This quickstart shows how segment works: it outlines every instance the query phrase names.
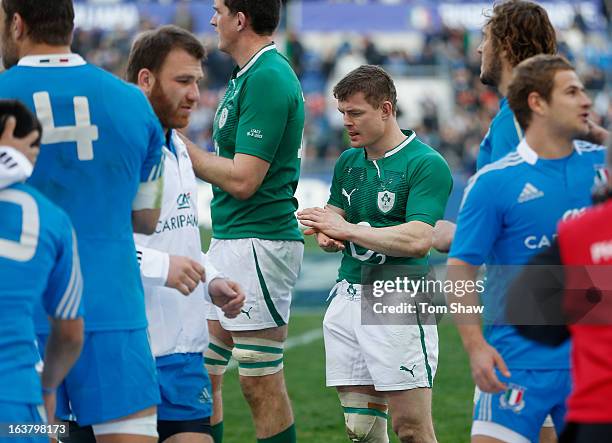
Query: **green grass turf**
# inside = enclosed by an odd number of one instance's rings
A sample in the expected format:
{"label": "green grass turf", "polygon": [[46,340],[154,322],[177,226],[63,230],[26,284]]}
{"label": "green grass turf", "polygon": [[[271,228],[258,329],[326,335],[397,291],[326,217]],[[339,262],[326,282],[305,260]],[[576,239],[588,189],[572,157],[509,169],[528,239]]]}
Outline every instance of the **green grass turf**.
{"label": "green grass turf", "polygon": [[[299,442],[310,443],[346,443],[349,439],[345,436],[342,412],[334,390],[325,386],[325,370],[323,342],[322,338],[311,343],[288,350],[285,355],[285,375],[296,418],[296,424]],[[453,324],[443,324],[439,327],[440,343],[440,359],[434,385],[433,416],[438,441],[442,443],[460,443],[469,442],[469,436],[473,391],[468,362]],[[255,442],[255,438],[249,409],[240,392],[237,370],[226,373],[224,384],[225,433],[224,442],[229,443]],[[289,332],[291,338],[311,330],[321,328],[323,313],[319,312],[293,312]],[[397,443],[398,439],[392,436],[391,441]]]}

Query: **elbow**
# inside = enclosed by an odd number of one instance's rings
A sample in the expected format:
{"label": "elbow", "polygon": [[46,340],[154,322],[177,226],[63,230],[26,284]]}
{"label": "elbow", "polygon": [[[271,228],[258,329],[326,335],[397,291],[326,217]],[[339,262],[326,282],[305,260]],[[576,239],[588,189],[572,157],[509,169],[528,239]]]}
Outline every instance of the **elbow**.
{"label": "elbow", "polygon": [[62,325],[56,329],[59,341],[67,348],[76,352],[81,350],[84,340],[84,323],[82,318],[79,319],[62,321]]}
{"label": "elbow", "polygon": [[157,222],[142,222],[138,224],[138,226],[134,225],[134,232],[137,233],[148,235],[152,235],[155,231],[156,226]]}
{"label": "elbow", "polygon": [[147,209],[134,212],[132,217],[133,231],[141,234],[150,235],[154,233],[156,229],[160,214],[160,209]]}
{"label": "elbow", "polygon": [[258,189],[258,186],[254,184],[247,181],[243,181],[236,184],[229,192],[235,199],[243,201],[248,199],[252,197]]}

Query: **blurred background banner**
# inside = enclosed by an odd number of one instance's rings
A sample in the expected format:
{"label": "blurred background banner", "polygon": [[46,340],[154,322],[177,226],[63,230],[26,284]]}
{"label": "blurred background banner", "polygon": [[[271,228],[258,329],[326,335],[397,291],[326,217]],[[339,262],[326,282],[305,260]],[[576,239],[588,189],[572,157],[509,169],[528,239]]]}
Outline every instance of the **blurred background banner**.
{"label": "blurred background banner", "polygon": [[[327,0],[294,0],[288,2],[289,20],[296,31],[307,32],[330,32],[355,31],[363,33],[380,32],[437,31],[444,27],[463,27],[469,30],[479,30],[483,22],[482,11],[491,8],[491,2],[468,0],[448,0],[444,1],[410,0],[349,1]],[[137,27],[139,18],[145,16],[160,23],[187,12],[194,17],[194,31],[200,33],[213,33],[207,18],[212,7],[212,0],[157,0],[147,1],[125,0],[89,0],[76,2],[77,24],[85,29],[100,27],[106,29],[133,29]],[[597,0],[569,1],[565,0],[550,0],[541,3],[547,10],[554,25],[559,28],[566,29],[572,26],[577,11],[581,14],[585,26],[591,30],[604,30],[606,25],[601,9],[601,2]]]}

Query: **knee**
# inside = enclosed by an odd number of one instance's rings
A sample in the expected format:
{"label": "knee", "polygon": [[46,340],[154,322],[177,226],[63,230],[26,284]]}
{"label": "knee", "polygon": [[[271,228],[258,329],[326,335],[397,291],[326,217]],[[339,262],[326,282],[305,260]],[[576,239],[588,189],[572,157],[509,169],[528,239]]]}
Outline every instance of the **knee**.
{"label": "knee", "polygon": [[430,427],[415,421],[403,419],[394,420],[392,425],[394,433],[397,435],[401,443],[435,443],[436,441],[434,436],[433,429],[429,429]]}

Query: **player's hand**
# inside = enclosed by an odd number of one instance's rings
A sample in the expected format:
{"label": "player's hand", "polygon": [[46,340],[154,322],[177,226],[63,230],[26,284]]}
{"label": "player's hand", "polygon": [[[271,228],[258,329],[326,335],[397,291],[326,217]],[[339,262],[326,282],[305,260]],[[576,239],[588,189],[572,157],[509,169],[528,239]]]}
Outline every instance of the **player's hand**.
{"label": "player's hand", "polygon": [[304,231],[304,235],[314,235],[320,248],[326,252],[334,253],[345,249],[344,243],[331,238],[325,234],[319,232],[312,228],[308,228]]}
{"label": "player's hand", "polygon": [[230,280],[222,278],[214,278],[209,284],[208,289],[211,299],[215,305],[221,308],[227,318],[236,318],[240,313],[245,301],[245,295],[239,284]]}
{"label": "player's hand", "polygon": [[333,239],[336,241],[343,241],[348,239],[348,235],[351,225],[338,213],[326,207],[326,208],[315,207],[306,209],[297,213],[297,217],[300,222],[301,223],[308,228],[312,228],[316,231],[323,233],[329,238]]}
{"label": "player's hand", "polygon": [[474,381],[481,391],[489,393],[496,393],[507,389],[507,385],[501,382],[498,378],[495,372],[496,366],[505,377],[510,377],[510,373],[503,359],[497,350],[484,341],[477,345],[473,348],[469,350],[470,364]]}
{"label": "player's hand", "polygon": [[205,281],[205,269],[201,264],[187,257],[170,255],[169,260],[169,268],[168,277],[165,286],[176,289],[184,295],[190,295],[195,289],[200,281]]}
{"label": "player's hand", "polygon": [[456,229],[456,225],[454,223],[444,220],[439,220],[435,225],[433,232],[433,247],[440,252],[446,253],[449,252],[455,233]]}
{"label": "player's hand", "polygon": [[589,131],[585,138],[586,140],[596,144],[604,145],[610,135],[610,132],[590,119],[588,121]]}
{"label": "player's hand", "polygon": [[40,150],[38,146],[33,144],[39,138],[39,133],[36,129],[23,138],[17,138],[14,136],[14,132],[16,125],[16,118],[10,115],[6,120],[3,132],[0,138],[0,146],[8,146],[14,148],[25,156],[34,165]]}

